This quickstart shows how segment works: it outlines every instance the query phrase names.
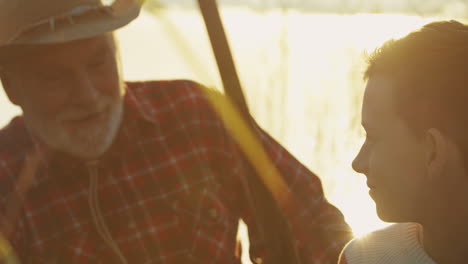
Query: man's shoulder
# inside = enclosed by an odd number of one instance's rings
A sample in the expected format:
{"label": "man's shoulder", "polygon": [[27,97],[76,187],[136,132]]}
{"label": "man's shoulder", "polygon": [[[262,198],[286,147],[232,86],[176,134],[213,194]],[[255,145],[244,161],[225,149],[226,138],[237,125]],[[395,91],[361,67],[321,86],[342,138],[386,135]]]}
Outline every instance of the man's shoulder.
{"label": "man's shoulder", "polygon": [[0,129],[0,159],[5,155],[9,154],[11,155],[17,152],[30,146],[31,143],[29,135],[25,126],[23,118],[18,116],[12,119],[9,124],[4,127]]}
{"label": "man's shoulder", "polygon": [[24,157],[25,152],[31,145],[30,137],[29,136],[22,117],[15,117],[9,124],[0,130],[0,197],[3,194],[8,192],[12,182],[14,182],[19,165]]}
{"label": "man's shoulder", "polygon": [[132,93],[140,99],[148,101],[149,100],[153,100],[164,103],[172,104],[187,101],[193,101],[198,99],[207,100],[206,93],[217,93],[222,94],[213,89],[211,89],[197,82],[190,80],[158,80],[156,81],[127,82],[128,87]]}
{"label": "man's shoulder", "polygon": [[203,113],[212,115],[212,107],[209,98],[218,97],[223,97],[224,95],[218,91],[207,87],[197,82],[189,80],[165,80],[161,81],[127,82],[128,89],[126,97],[130,104],[136,107],[148,117],[161,119],[162,115],[168,118],[176,114],[178,119],[182,118],[193,118]]}

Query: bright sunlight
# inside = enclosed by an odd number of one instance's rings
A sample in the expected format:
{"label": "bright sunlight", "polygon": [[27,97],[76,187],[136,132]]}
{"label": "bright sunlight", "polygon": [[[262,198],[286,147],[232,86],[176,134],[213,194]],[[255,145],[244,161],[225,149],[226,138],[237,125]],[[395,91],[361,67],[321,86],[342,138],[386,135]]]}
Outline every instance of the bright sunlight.
{"label": "bright sunlight", "polygon": [[[284,145],[301,161],[320,176],[327,198],[341,210],[357,236],[386,225],[377,218],[373,201],[368,196],[364,177],[352,172],[351,163],[363,140],[359,111],[364,84],[361,76],[364,65],[364,52],[369,52],[389,38],[397,38],[430,21],[426,18],[393,14],[363,14],[351,15],[311,14],[292,11],[284,12],[280,10],[259,13],[248,9],[229,8],[223,11],[223,18],[246,94],[253,114],[259,123]],[[202,22],[197,12],[188,10],[169,10],[155,15],[146,14],[131,26],[121,31],[124,71],[129,79],[162,78],[191,78],[209,85],[221,87]]]}
{"label": "bright sunlight", "polygon": [[[386,225],[376,217],[374,202],[368,196],[364,178],[351,170],[351,163],[363,140],[360,124],[360,106],[364,83],[361,77],[364,65],[363,55],[365,51],[371,51],[388,38],[401,36],[433,19],[393,14],[361,14],[351,15],[311,14],[294,11],[277,10],[265,12],[257,12],[247,9],[230,8],[223,10],[223,16],[240,75],[254,115],[258,122],[309,168],[320,176],[327,198],[341,210],[357,236]],[[128,80],[140,79],[157,79],[190,78],[219,88],[220,83],[204,28],[197,10],[168,9],[155,14],[146,12],[132,24],[118,33],[121,45],[124,74]],[[12,116],[20,112],[18,108],[8,103],[2,91],[0,95],[0,125],[6,124]]]}

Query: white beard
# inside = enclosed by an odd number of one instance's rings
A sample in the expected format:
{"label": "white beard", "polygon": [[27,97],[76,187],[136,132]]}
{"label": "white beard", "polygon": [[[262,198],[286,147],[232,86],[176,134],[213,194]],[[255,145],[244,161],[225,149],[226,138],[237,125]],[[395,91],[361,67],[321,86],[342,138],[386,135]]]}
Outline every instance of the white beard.
{"label": "white beard", "polygon": [[75,117],[84,116],[83,111],[59,114],[55,119],[49,119],[43,118],[33,113],[25,114],[28,112],[24,110],[24,117],[28,127],[48,148],[66,153],[79,158],[88,159],[93,159],[98,157],[108,150],[115,138],[119,129],[123,112],[123,103],[120,97],[117,102],[107,103],[106,105],[110,108],[105,120],[102,122],[71,131],[64,126],[63,122],[72,119],[69,117]]}

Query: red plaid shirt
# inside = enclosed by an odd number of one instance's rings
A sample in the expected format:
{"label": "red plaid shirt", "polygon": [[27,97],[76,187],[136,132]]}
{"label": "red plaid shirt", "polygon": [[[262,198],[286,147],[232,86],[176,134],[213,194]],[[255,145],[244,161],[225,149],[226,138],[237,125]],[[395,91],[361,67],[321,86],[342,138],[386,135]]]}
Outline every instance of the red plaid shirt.
{"label": "red plaid shirt", "polygon": [[[188,81],[128,82],[123,121],[115,142],[96,164],[88,164],[63,155],[55,155],[40,167],[29,190],[9,241],[22,263],[118,263],[115,252],[100,236],[93,218],[90,179],[95,176],[98,209],[113,240],[129,263],[240,263],[234,253],[239,218],[243,218],[249,227],[252,257],[261,257],[268,252],[257,238],[251,211],[246,202],[239,175],[252,173],[252,168],[212,108],[198,84]],[[350,232],[341,213],[324,199],[320,180],[263,131],[259,127],[258,132],[264,146],[298,200],[298,204],[289,210],[288,217],[304,263],[335,263],[342,247],[350,238]],[[0,178],[1,208],[5,208],[27,152],[33,147],[22,118],[18,117],[0,132]]]}

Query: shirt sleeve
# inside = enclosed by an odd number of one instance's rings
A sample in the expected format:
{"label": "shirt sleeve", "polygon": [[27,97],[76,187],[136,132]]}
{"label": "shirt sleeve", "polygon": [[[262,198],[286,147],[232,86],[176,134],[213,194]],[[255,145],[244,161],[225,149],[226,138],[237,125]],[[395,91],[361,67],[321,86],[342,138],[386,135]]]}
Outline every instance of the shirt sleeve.
{"label": "shirt sleeve", "polygon": [[[325,199],[320,179],[297,160],[283,147],[270,136],[260,128],[256,127],[258,135],[264,146],[266,151],[284,179],[293,197],[289,207],[283,213],[290,228],[300,258],[303,263],[337,263],[338,257],[340,252],[344,246],[352,237],[352,233],[349,227],[344,220],[342,213]],[[255,225],[252,220],[252,216],[247,216],[251,243],[251,256],[261,255],[265,250],[261,248],[262,243],[254,236],[258,234]]]}
{"label": "shirt sleeve", "polygon": [[[264,131],[252,120],[255,134],[269,157],[280,173],[294,199],[282,213],[287,224],[290,228],[292,239],[302,263],[331,263],[336,264],[341,250],[352,237],[352,232],[344,220],[342,213],[325,199],[320,179],[297,160],[283,147]],[[261,258],[264,263],[269,263],[268,258],[269,253],[260,234],[258,226],[263,224],[256,221],[249,192],[255,192],[259,190],[251,189],[247,191],[241,178],[252,177],[257,177],[251,163],[244,154],[232,131],[228,129],[226,125],[221,123],[219,128],[224,127],[224,133],[211,129],[210,140],[214,145],[223,146],[222,151],[224,158],[221,164],[216,164],[221,168],[220,173],[230,177],[224,177],[229,183],[230,188],[224,190],[225,197],[240,213],[248,228],[250,243],[250,255],[252,259]],[[225,96],[211,92],[211,104],[226,107],[219,101],[226,100]],[[219,134],[224,134],[223,142],[219,142]],[[218,117],[223,116],[223,110],[217,112]],[[208,116],[201,119],[212,119]]]}

